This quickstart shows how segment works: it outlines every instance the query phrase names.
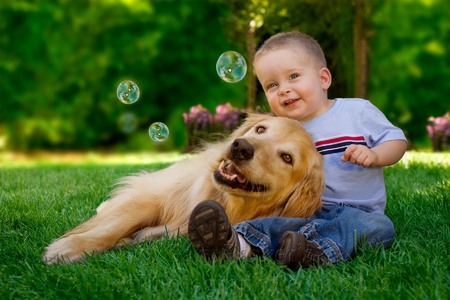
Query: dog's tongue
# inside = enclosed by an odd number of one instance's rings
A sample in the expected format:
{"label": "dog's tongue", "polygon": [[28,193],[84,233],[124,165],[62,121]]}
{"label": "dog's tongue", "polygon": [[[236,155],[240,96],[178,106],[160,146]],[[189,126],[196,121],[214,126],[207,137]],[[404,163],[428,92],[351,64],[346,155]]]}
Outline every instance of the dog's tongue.
{"label": "dog's tongue", "polygon": [[246,183],[247,181],[245,177],[244,177],[240,174],[238,174],[237,180],[242,184]]}
{"label": "dog's tongue", "polygon": [[224,166],[223,164],[223,167],[224,173],[231,176],[236,175],[237,175],[238,172],[237,171],[234,165],[234,164],[229,163],[225,164],[224,163],[223,161]]}

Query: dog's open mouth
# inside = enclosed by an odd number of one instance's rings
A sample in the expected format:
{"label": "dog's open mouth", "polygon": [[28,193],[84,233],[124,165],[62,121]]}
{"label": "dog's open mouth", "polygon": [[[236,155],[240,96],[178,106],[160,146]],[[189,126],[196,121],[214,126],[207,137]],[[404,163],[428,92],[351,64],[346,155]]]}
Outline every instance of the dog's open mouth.
{"label": "dog's open mouth", "polygon": [[217,182],[228,186],[234,189],[240,189],[251,192],[262,192],[266,190],[266,187],[263,185],[250,182],[247,178],[238,171],[234,163],[230,161],[222,161],[218,168],[214,173],[214,177]]}

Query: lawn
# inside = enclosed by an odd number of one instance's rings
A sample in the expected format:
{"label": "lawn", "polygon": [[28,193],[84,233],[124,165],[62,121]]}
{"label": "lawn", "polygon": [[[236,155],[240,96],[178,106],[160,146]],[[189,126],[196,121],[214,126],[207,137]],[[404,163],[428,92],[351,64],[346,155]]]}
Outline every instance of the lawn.
{"label": "lawn", "polygon": [[120,177],[143,169],[154,170],[168,165],[171,160],[157,162],[99,163],[92,161],[80,161],[76,164],[43,160],[36,164],[25,160],[0,159],[0,299],[231,299],[449,299],[450,199],[450,153],[428,153],[408,152],[401,162],[385,169],[388,198],[386,213],[396,225],[397,238],[390,249],[365,249],[353,260],[326,268],[302,269],[294,273],[266,258],[210,263],[205,261],[195,252],[186,238],[163,239],[133,247],[115,250],[89,258],[86,262],[60,266],[46,266],[40,260],[44,247],[55,238],[94,214],[96,207],[106,199],[113,184]]}

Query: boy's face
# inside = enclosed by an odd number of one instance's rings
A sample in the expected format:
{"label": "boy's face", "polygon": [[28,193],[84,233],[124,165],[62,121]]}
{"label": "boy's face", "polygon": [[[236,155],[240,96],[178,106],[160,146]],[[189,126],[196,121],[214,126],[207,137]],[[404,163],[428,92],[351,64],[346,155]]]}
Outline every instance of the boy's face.
{"label": "boy's face", "polygon": [[263,88],[271,108],[276,115],[288,117],[303,121],[311,119],[327,111],[331,104],[327,97],[327,91],[331,83],[331,75],[328,69],[324,67],[319,67],[301,50],[281,49],[277,49],[258,55],[254,63],[255,72]]}

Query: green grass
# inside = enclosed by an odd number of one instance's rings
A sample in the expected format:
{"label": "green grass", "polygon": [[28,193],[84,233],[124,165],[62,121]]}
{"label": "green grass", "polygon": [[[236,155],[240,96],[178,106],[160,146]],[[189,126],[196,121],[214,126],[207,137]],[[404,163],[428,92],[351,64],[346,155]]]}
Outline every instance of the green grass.
{"label": "green grass", "polygon": [[0,172],[0,299],[231,299],[449,299],[449,271],[450,232],[449,228],[450,172],[450,154],[410,153],[400,163],[385,170],[388,195],[387,214],[396,225],[397,239],[390,249],[365,249],[353,260],[330,267],[290,271],[265,258],[209,264],[197,255],[186,238],[163,239],[133,247],[115,250],[92,257],[83,263],[59,266],[45,266],[40,259],[44,248],[50,241],[94,214],[96,208],[106,197],[116,179],[142,169],[159,169],[168,164],[151,163],[143,165],[104,165],[94,164],[70,165],[46,164],[20,166],[5,162]]}

